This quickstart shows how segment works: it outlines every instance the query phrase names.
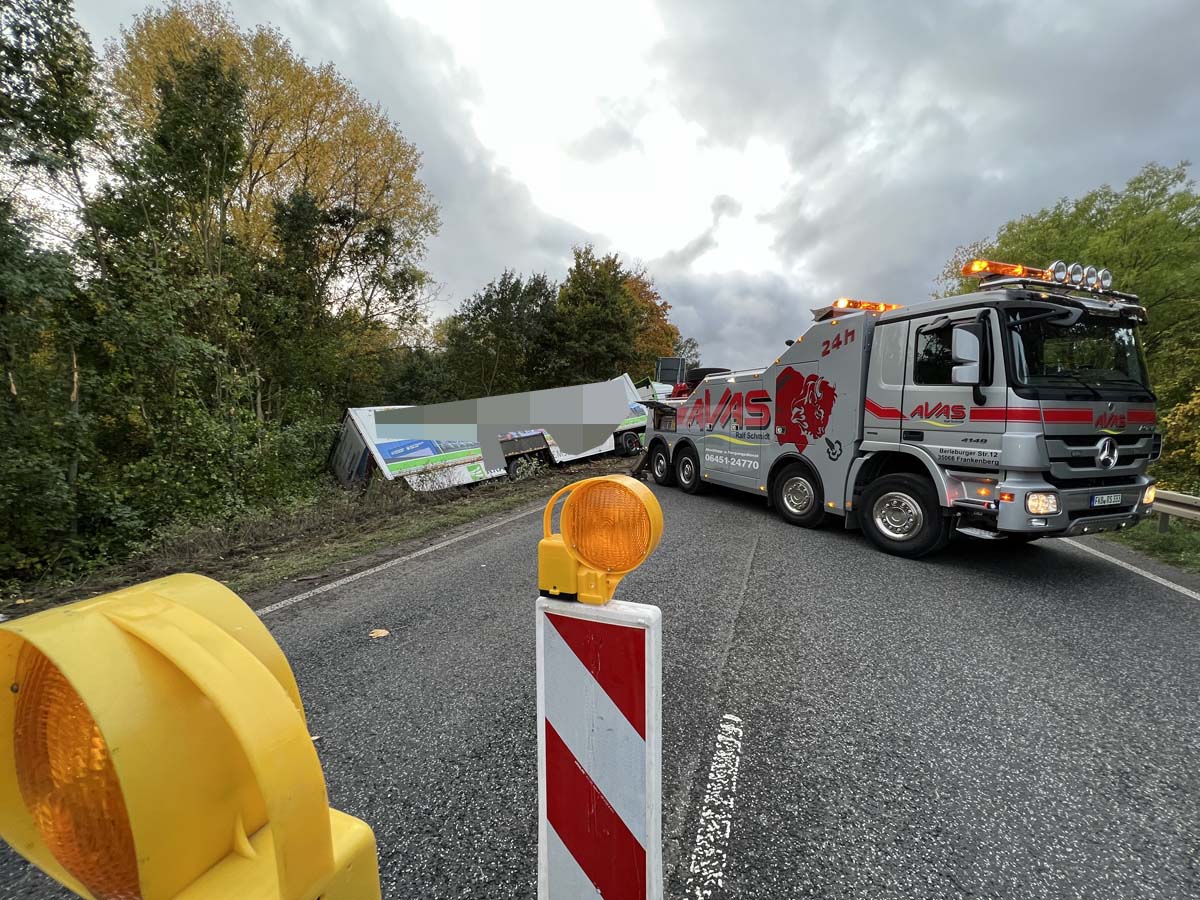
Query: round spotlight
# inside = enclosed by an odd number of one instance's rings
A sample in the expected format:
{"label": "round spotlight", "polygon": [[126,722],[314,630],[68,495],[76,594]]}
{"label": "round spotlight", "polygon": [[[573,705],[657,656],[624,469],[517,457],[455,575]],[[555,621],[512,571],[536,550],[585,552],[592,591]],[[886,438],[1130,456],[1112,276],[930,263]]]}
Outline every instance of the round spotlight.
{"label": "round spotlight", "polygon": [[1099,281],[1102,289],[1107,290],[1111,288],[1113,281],[1113,277],[1111,271],[1106,268],[1102,268],[1099,272]]}
{"label": "round spotlight", "polygon": [[1067,280],[1068,270],[1067,264],[1061,260],[1056,260],[1047,267],[1053,280],[1058,283],[1063,283]]}
{"label": "round spotlight", "polygon": [[1085,269],[1084,276],[1084,284],[1088,287],[1096,287],[1098,284],[1098,273],[1095,267],[1090,265]]}
{"label": "round spotlight", "polygon": [[1069,278],[1072,284],[1077,285],[1082,284],[1084,279],[1084,267],[1078,263],[1074,263],[1069,266],[1068,271]]}

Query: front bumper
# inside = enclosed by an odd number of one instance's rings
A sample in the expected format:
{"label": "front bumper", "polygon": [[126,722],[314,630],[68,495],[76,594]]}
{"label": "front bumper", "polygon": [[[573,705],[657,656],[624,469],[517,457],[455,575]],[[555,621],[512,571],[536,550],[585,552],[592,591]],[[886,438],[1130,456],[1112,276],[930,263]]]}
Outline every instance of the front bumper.
{"label": "front bumper", "polygon": [[[995,529],[1002,533],[1033,533],[1051,536],[1070,536],[1116,530],[1131,527],[1153,514],[1153,506],[1142,502],[1147,487],[1155,483],[1155,479],[1142,475],[1133,476],[1131,483],[1117,486],[1064,487],[1049,484],[1036,477],[1025,475],[1002,481],[993,488],[993,497],[998,498],[1003,494],[1014,495],[1011,501],[994,500],[986,505],[968,500],[954,502],[954,506],[989,519],[995,515]],[[1058,494],[1059,513],[1039,516],[1026,512],[1026,496],[1033,492]],[[1092,498],[1096,496],[1121,494],[1120,503],[1099,507],[1092,507]]]}

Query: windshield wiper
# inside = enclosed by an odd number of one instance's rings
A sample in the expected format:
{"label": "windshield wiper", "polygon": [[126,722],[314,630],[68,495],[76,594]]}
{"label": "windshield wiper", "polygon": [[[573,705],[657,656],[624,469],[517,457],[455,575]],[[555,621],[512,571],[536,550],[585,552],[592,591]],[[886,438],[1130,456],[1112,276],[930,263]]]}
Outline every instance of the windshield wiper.
{"label": "windshield wiper", "polygon": [[1071,379],[1085,388],[1095,399],[1104,399],[1099,391],[1090,383],[1076,373],[1060,372],[1055,373],[1048,373],[1034,377],[1045,378],[1066,378]]}
{"label": "windshield wiper", "polygon": [[1111,384],[1116,385],[1132,386],[1137,388],[1151,399],[1156,399],[1156,396],[1150,388],[1144,383],[1132,378],[1126,377],[1121,377],[1117,378],[1102,378],[1098,379],[1098,386],[1103,387]]}

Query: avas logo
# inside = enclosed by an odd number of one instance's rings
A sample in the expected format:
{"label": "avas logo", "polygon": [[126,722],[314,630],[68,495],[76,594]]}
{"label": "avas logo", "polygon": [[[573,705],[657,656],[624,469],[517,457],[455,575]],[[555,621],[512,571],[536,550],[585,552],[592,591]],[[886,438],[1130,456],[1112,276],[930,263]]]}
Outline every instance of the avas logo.
{"label": "avas logo", "polygon": [[908,418],[920,420],[925,419],[939,419],[947,421],[963,421],[966,417],[966,407],[961,404],[933,403],[925,402],[914,408]]}
{"label": "avas logo", "polygon": [[1125,414],[1111,413],[1101,413],[1096,420],[1095,425],[1096,429],[1125,429],[1127,422]]}
{"label": "avas logo", "polygon": [[771,419],[770,396],[765,390],[759,389],[743,392],[726,388],[716,403],[712,402],[709,390],[705,389],[703,393],[694,395],[694,400],[684,413],[683,426],[693,428],[720,427],[732,422],[733,428],[740,430],[760,430],[769,427]]}
{"label": "avas logo", "polygon": [[776,382],[776,433],[779,443],[793,443],[799,451],[804,452],[810,438],[815,439],[823,436],[828,426],[837,397],[834,385],[815,374],[805,375],[789,366],[780,373]]}

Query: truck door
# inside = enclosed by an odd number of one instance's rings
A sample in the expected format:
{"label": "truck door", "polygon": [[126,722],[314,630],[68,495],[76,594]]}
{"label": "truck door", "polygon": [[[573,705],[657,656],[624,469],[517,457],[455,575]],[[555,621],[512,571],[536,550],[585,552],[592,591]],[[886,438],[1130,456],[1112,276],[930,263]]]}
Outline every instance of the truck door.
{"label": "truck door", "polygon": [[[997,311],[985,310],[986,322],[980,320],[980,309],[917,318],[910,321],[901,437],[903,443],[923,447],[939,464],[972,468],[994,468],[1006,426],[1006,391]],[[953,332],[955,325],[977,323],[981,323],[982,345],[981,386],[952,383],[952,371],[956,364],[953,352]]]}

